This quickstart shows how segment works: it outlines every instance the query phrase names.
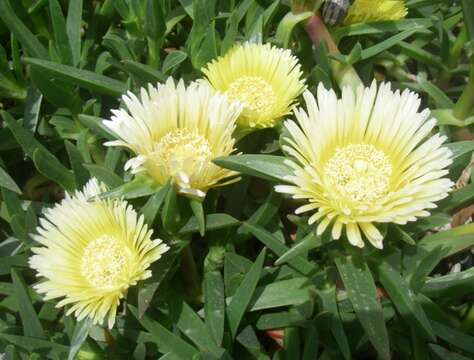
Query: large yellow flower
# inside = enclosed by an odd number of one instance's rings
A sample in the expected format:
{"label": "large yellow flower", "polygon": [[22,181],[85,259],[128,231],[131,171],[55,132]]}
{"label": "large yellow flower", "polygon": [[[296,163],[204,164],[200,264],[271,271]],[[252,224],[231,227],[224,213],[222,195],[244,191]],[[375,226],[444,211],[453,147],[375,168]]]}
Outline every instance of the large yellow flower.
{"label": "large yellow flower", "polygon": [[277,185],[277,191],[290,194],[296,199],[305,199],[309,202],[297,209],[295,213],[314,212],[309,219],[310,224],[320,221],[316,231],[320,235],[331,223],[333,239],[338,239],[345,228],[349,243],[359,247],[364,247],[362,232],[372,245],[379,249],[383,247],[383,237],[374,224],[391,222],[401,224],[429,215],[428,209],[436,208],[434,202],[447,196],[453,182],[444,177],[449,171],[445,169],[452,163],[450,150],[440,145],[447,139],[439,134],[429,136],[436,124],[435,120],[429,118],[429,110],[418,112],[420,98],[409,90],[392,92],[389,83],[383,84],[377,89],[375,81],[370,88],[359,87],[356,94],[349,88],[343,88],[342,98],[338,99],[334,91],[325,89],[321,84],[317,92],[317,101],[309,91],[304,93],[307,110],[297,109],[295,113],[299,126],[293,121],[286,121],[285,126],[290,136],[285,139],[286,144],[283,149],[292,159],[287,161],[295,172],[287,179],[295,185]]}
{"label": "large yellow flower", "polygon": [[29,261],[31,267],[36,270],[43,281],[34,286],[39,293],[45,294],[45,300],[63,298],[56,307],[72,304],[67,313],[74,313],[79,320],[89,316],[96,323],[108,318],[109,328],[113,326],[119,301],[125,294],[128,288],[136,283],[151,276],[150,264],[161,257],[169,248],[159,240],[151,240],[153,231],[148,229],[144,223],[143,216],[139,216],[124,200],[93,200],[94,196],[106,189],[93,178],[81,192],[77,192],[72,196],[67,195],[61,203],[46,211],[34,239],[43,246],[31,248],[34,254]]}
{"label": "large yellow flower", "polygon": [[235,102],[229,103],[225,95],[217,93],[205,82],[195,82],[186,88],[182,80],[176,85],[170,77],[165,84],[159,84],[155,87],[149,85],[148,90],[141,88],[141,100],[130,92],[122,98],[128,109],[112,110],[114,115],[110,121],[104,121],[105,125],[113,131],[121,140],[105,143],[110,146],[124,146],[130,148],[137,156],[126,162],[125,169],[131,169],[132,173],[145,172],[163,186],[171,179],[182,194],[202,198],[210,187],[223,185],[222,181],[237,174],[217,166],[211,162],[216,157],[228,155],[233,151],[235,141],[232,136],[235,126],[235,122],[241,111],[241,105]]}
{"label": "large yellow flower", "polygon": [[358,23],[366,23],[371,22],[403,19],[407,14],[407,9],[403,0],[355,0],[353,4],[350,7],[347,15],[344,20],[344,24],[347,25]]}
{"label": "large yellow flower", "polygon": [[218,58],[210,63],[202,70],[212,86],[219,91],[226,93],[230,100],[237,100],[243,104],[243,110],[238,120],[238,125],[244,128],[260,128],[273,127],[277,121],[283,116],[290,113],[291,106],[305,88],[305,82],[301,79],[302,73],[298,60],[291,54],[290,50],[280,49],[268,44],[243,43],[235,45],[226,55]]}

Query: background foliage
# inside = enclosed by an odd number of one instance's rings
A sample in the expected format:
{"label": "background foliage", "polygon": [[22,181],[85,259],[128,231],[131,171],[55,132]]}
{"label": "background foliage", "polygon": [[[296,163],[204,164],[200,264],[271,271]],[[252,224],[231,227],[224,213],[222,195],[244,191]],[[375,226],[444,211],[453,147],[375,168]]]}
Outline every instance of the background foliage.
{"label": "background foliage", "polygon": [[[324,46],[314,47],[302,24],[309,13],[292,14],[287,2],[264,0],[112,0],[94,1],[72,0],[0,0],[0,103],[2,123],[0,130],[1,243],[0,248],[0,349],[6,359],[122,359],[233,359],[347,359],[352,358],[467,359],[474,358],[474,267],[470,250],[474,244],[474,224],[468,220],[472,213],[474,181],[469,166],[474,145],[472,137],[474,86],[474,7],[471,0],[408,0],[409,16],[405,20],[332,28],[331,32],[342,54],[329,54]],[[172,76],[190,81],[202,76],[198,69],[240,40],[271,42],[292,49],[301,61],[311,91],[320,82],[337,89],[337,80],[330,64],[352,64],[366,85],[374,79],[392,81],[395,88],[410,88],[422,94],[424,106],[430,107],[456,158],[449,174],[459,187],[430,217],[405,226],[386,226],[385,251],[366,249],[361,251],[316,235],[304,216],[291,215],[296,203],[273,192],[273,185],[289,172],[282,162],[278,129],[268,129],[251,134],[238,143],[239,151],[252,155],[216,160],[221,165],[243,172],[241,182],[209,193],[202,208],[175,194],[170,185],[158,189],[123,172],[123,165],[129,155],[123,150],[103,147],[103,141],[112,137],[101,123],[119,103],[120,94]],[[154,277],[130,290],[115,327],[111,332],[86,320],[78,323],[51,302],[44,302],[30,287],[36,280],[26,265],[39,213],[69,192],[79,188],[93,175],[113,189],[108,196],[125,196],[146,218],[158,235],[173,247],[153,268]]]}

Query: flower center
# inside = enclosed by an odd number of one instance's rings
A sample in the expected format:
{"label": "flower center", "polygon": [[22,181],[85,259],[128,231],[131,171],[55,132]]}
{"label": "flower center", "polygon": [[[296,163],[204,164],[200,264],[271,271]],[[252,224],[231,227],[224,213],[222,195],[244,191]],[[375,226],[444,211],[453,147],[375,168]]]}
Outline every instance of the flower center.
{"label": "flower center", "polygon": [[153,159],[160,167],[164,168],[169,175],[173,176],[179,173],[183,172],[187,174],[191,174],[200,170],[213,159],[213,152],[207,139],[196,132],[185,129],[176,129],[163,136],[155,146],[153,154]]}
{"label": "flower center", "polygon": [[260,77],[256,76],[244,76],[232,82],[227,90],[227,93],[229,100],[234,101],[236,100],[242,103],[244,107],[244,112],[247,111],[259,113],[263,113],[269,111],[276,102],[276,97],[271,85]]}
{"label": "flower center", "polygon": [[335,153],[325,165],[324,172],[331,185],[335,187],[341,197],[357,203],[370,204],[380,198],[388,192],[392,171],[392,167],[391,163],[383,151],[376,149],[373,145],[367,144],[352,144],[341,148],[337,148]]}
{"label": "flower center", "polygon": [[127,257],[125,249],[114,237],[107,235],[103,235],[88,244],[84,250],[81,261],[81,273],[87,280],[90,284],[98,288],[112,288],[118,285],[126,269],[127,263]]}

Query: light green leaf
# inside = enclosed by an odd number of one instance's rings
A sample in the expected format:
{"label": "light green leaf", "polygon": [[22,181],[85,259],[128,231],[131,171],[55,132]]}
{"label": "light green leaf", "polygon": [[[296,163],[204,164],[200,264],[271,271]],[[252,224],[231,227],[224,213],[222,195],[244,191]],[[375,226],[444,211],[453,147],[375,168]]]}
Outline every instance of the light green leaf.
{"label": "light green leaf", "polygon": [[75,324],[74,330],[72,335],[70,348],[68,356],[68,360],[74,360],[82,345],[88,336],[90,330],[93,324],[93,322],[89,317]]}
{"label": "light green leaf", "polygon": [[281,156],[267,155],[252,155],[237,155],[217,158],[213,160],[214,163],[222,167],[249,175],[272,181],[283,182],[287,183],[286,176],[293,175],[293,171],[289,166],[285,164],[285,158]]}
{"label": "light green leaf", "polygon": [[163,73],[170,73],[170,72],[187,58],[187,54],[185,52],[178,50],[171,52],[165,59],[163,63],[163,67],[162,69]]}

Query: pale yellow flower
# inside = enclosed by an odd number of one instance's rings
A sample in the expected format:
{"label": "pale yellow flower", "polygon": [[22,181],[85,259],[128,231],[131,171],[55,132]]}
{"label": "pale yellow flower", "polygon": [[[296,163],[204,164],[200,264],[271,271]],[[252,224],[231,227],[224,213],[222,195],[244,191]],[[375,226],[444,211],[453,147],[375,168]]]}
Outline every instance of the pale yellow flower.
{"label": "pale yellow flower", "polygon": [[305,88],[305,83],[302,78],[302,71],[297,59],[292,55],[290,50],[280,49],[268,44],[243,43],[236,45],[223,56],[218,58],[210,63],[202,70],[209,82],[215,89],[228,95],[229,99],[239,101],[243,106],[243,110],[237,122],[242,128],[262,128],[273,127],[281,117],[290,113],[292,105]]}
{"label": "pale yellow flower", "polygon": [[347,15],[344,20],[344,25],[382,21],[403,19],[407,14],[407,9],[403,0],[355,0],[350,7]]}
{"label": "pale yellow flower", "polygon": [[114,115],[110,121],[104,121],[105,125],[115,133],[120,140],[107,142],[107,146],[124,146],[130,148],[137,156],[126,162],[125,169],[131,169],[132,173],[145,172],[159,184],[164,185],[171,179],[180,193],[193,197],[203,198],[209,188],[228,183],[230,177],[235,177],[235,173],[211,163],[214,158],[228,155],[233,152],[235,140],[232,136],[235,126],[235,122],[241,111],[241,105],[235,102],[229,103],[226,96],[216,92],[205,82],[193,83],[186,88],[182,80],[176,85],[171,78],[164,84],[159,84],[155,87],[149,85],[148,90],[141,88],[140,99],[130,92],[122,98],[128,109],[112,110]]}
{"label": "pale yellow flower", "polygon": [[47,299],[63,298],[56,307],[71,305],[66,314],[74,313],[78,320],[88,317],[96,323],[108,318],[108,325],[111,329],[115,321],[117,307],[129,287],[151,276],[150,264],[160,258],[162,254],[168,250],[168,246],[157,239],[152,241],[152,231],[144,223],[143,216],[139,216],[125,201],[116,199],[95,199],[105,188],[92,178],[81,192],[77,192],[72,196],[67,195],[61,203],[46,211],[37,229],[38,234],[33,237],[42,246],[32,248],[34,254],[29,261],[30,266],[35,269],[42,281],[33,287]]}
{"label": "pale yellow flower", "polygon": [[339,239],[344,228],[351,244],[360,247],[364,246],[362,233],[375,248],[383,248],[383,236],[374,224],[379,223],[390,223],[403,224],[431,214],[427,210],[435,208],[435,202],[447,196],[453,183],[446,177],[451,160],[451,150],[441,145],[447,138],[439,134],[430,135],[437,122],[429,116],[429,110],[418,111],[420,100],[416,94],[407,90],[392,92],[389,83],[380,85],[378,90],[375,81],[370,88],[359,87],[356,94],[349,88],[343,88],[342,98],[338,99],[333,90],[327,90],[320,84],[317,93],[317,101],[309,91],[303,94],[308,112],[300,108],[295,110],[296,122],[289,120],[284,123],[290,137],[285,138],[284,151],[291,157],[286,161],[295,171],[287,180],[294,185],[281,185],[276,187],[277,191],[290,194],[296,199],[304,199],[309,202],[296,209],[297,214],[308,212],[312,213],[309,219],[310,224],[320,221],[316,232],[321,235],[328,226],[332,225],[332,238]]}

